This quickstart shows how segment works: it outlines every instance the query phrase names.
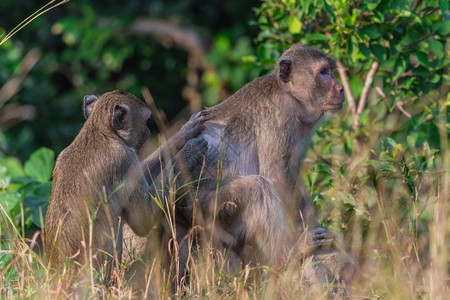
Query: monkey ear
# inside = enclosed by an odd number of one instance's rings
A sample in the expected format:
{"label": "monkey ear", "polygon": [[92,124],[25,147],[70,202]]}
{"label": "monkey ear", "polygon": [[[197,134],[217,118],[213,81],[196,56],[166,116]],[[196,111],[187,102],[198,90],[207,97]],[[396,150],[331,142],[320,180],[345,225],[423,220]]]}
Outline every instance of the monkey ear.
{"label": "monkey ear", "polygon": [[291,78],[290,79],[291,74],[292,60],[290,57],[283,57],[279,62],[279,74],[280,80],[284,82],[285,83],[289,82]]}
{"label": "monkey ear", "polygon": [[85,118],[87,119],[91,113],[95,103],[98,99],[98,97],[94,95],[85,95],[83,101],[83,109]]}
{"label": "monkey ear", "polygon": [[114,129],[119,130],[126,128],[129,122],[129,109],[126,105],[116,104],[114,108],[114,110],[112,120],[112,125]]}

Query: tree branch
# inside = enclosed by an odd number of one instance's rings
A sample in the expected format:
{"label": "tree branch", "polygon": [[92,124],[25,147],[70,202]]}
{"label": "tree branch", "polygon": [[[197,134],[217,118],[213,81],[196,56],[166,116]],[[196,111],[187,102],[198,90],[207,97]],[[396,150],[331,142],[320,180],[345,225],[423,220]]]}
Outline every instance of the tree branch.
{"label": "tree branch", "polygon": [[359,126],[359,119],[362,112],[366,105],[367,100],[371,84],[372,84],[373,78],[377,71],[379,66],[379,62],[378,61],[374,61],[371,65],[370,69],[367,75],[361,95],[358,103],[358,107],[355,115],[354,116],[353,122],[352,126],[355,131],[358,126]]}
{"label": "tree branch", "polygon": [[188,53],[188,63],[187,61],[188,70],[186,78],[187,84],[183,90],[182,95],[189,103],[191,113],[196,112],[202,109],[201,96],[199,90],[200,81],[198,72],[210,69],[210,67],[206,60],[206,55],[203,43],[201,38],[194,30],[184,27],[178,25],[168,21],[156,19],[141,18],[137,20],[124,30],[126,34],[147,35],[154,37],[159,43],[168,48],[174,45],[184,50]]}
{"label": "tree branch", "polygon": [[[411,118],[411,114],[408,112],[403,108],[404,103],[405,102],[400,100],[396,102],[396,106],[399,111],[403,113],[406,117]],[[381,90],[381,88],[377,86],[378,87],[375,87],[376,92],[383,98],[385,97],[385,93]]]}
{"label": "tree branch", "polygon": [[339,74],[341,80],[344,87],[347,100],[350,111],[351,109],[352,114],[356,114],[356,109],[355,100],[350,88],[349,79],[347,75],[345,67],[344,67],[340,61],[338,61],[337,64],[338,67],[337,70]]}
{"label": "tree branch", "polygon": [[20,73],[8,80],[8,82],[3,85],[0,89],[0,108],[2,108],[5,103],[19,90],[22,82],[26,76],[30,71],[36,63],[37,63],[41,56],[40,52],[36,49],[31,49],[25,56],[21,61],[19,67]]}

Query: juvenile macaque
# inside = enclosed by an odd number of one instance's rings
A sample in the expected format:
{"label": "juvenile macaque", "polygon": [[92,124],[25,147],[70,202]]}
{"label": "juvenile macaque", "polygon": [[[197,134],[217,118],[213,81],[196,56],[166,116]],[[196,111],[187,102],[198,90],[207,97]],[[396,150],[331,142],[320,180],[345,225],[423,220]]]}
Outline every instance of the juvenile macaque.
{"label": "juvenile macaque", "polygon": [[[271,74],[253,80],[222,103],[205,111],[210,117],[205,123],[205,130],[199,135],[208,142],[204,172],[198,196],[206,227],[210,229],[215,246],[229,248],[244,263],[255,260],[264,265],[283,266],[292,250],[301,257],[322,248],[331,246],[334,241],[326,229],[318,226],[310,198],[305,196],[299,176],[301,164],[315,127],[320,121],[341,109],[344,101],[344,88],[332,73],[336,66],[335,60],[315,49],[296,43],[283,53]],[[192,203],[180,202],[178,210],[187,227],[192,221]],[[296,221],[297,230],[292,230],[287,224]]]}
{"label": "juvenile macaque", "polygon": [[[122,252],[122,226],[125,222],[137,236],[145,236],[159,219],[161,211],[151,198],[157,192],[158,186],[150,184],[143,171],[148,169],[140,164],[137,153],[150,136],[150,132],[146,125],[151,114],[149,108],[141,101],[131,94],[120,91],[113,91],[98,97],[92,95],[84,97],[84,112],[87,119],[80,132],[72,143],[58,157],[53,174],[51,197],[46,215],[45,230],[46,252],[53,267],[60,264],[70,257],[78,265],[83,265],[91,259],[92,267],[99,269],[106,261],[109,273],[112,260],[120,264]],[[187,142],[201,131],[202,125],[195,122],[183,129],[172,142],[177,150],[182,150],[174,156],[190,170],[197,163],[208,147],[204,139],[193,139]],[[159,182],[160,170],[154,181]]]}

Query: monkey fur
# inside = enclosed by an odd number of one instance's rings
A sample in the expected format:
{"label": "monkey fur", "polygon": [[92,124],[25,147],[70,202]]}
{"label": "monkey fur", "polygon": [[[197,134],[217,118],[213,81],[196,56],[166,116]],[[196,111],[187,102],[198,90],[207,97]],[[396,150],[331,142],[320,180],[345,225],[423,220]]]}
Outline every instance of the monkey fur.
{"label": "monkey fur", "polygon": [[[120,91],[113,91],[98,97],[91,95],[84,98],[84,112],[87,120],[72,144],[62,151],[57,159],[53,173],[53,185],[45,223],[45,235],[46,249],[51,265],[56,266],[63,263],[68,258],[72,258],[76,265],[84,265],[92,257],[92,267],[98,269],[106,263],[109,273],[112,260],[120,263],[122,252],[122,227],[124,223],[138,236],[145,236],[159,219],[161,211],[151,199],[158,187],[149,183],[149,173],[143,174],[148,168],[139,162],[137,153],[151,135],[146,123],[151,114],[147,106],[133,95]],[[191,138],[195,137],[202,129],[202,124],[193,122],[170,141],[176,150],[181,150],[177,157],[189,168],[198,163],[200,158],[207,148],[207,143],[202,139],[194,139],[186,143]],[[148,164],[156,165],[156,161],[160,161],[159,157],[155,156],[149,158]],[[159,171],[154,180],[159,183]]]}
{"label": "monkey fur", "polygon": [[[238,257],[244,265],[251,261],[275,267],[284,265],[292,251],[302,257],[333,244],[332,234],[323,227],[318,227],[311,200],[305,191],[300,176],[301,165],[315,127],[323,120],[343,108],[344,88],[333,74],[336,64],[334,59],[313,48],[296,43],[283,53],[271,74],[253,80],[223,102],[204,111],[210,118],[204,123],[205,129],[199,136],[208,142],[203,176],[198,193],[204,228],[208,228],[214,247],[230,249],[232,256]],[[177,205],[180,222],[189,227],[193,219],[192,203],[185,201]],[[288,224],[297,223],[297,230],[292,230]],[[179,270],[184,271],[183,261]]]}

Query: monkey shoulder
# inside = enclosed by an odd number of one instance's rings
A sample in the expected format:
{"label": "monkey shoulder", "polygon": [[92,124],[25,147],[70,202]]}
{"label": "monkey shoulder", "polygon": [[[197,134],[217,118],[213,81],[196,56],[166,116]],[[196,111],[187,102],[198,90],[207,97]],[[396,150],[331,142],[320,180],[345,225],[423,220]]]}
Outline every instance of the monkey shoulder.
{"label": "monkey shoulder", "polygon": [[95,148],[84,148],[79,146],[79,143],[73,143],[61,152],[56,161],[54,172],[53,171],[55,188],[61,187],[67,190],[66,194],[75,193],[79,190],[82,190],[89,186],[95,190],[102,186],[110,187],[112,183],[117,182],[122,179],[122,175],[127,173],[128,169],[133,165],[139,166],[138,158],[134,149],[111,143],[105,148],[100,142]]}

